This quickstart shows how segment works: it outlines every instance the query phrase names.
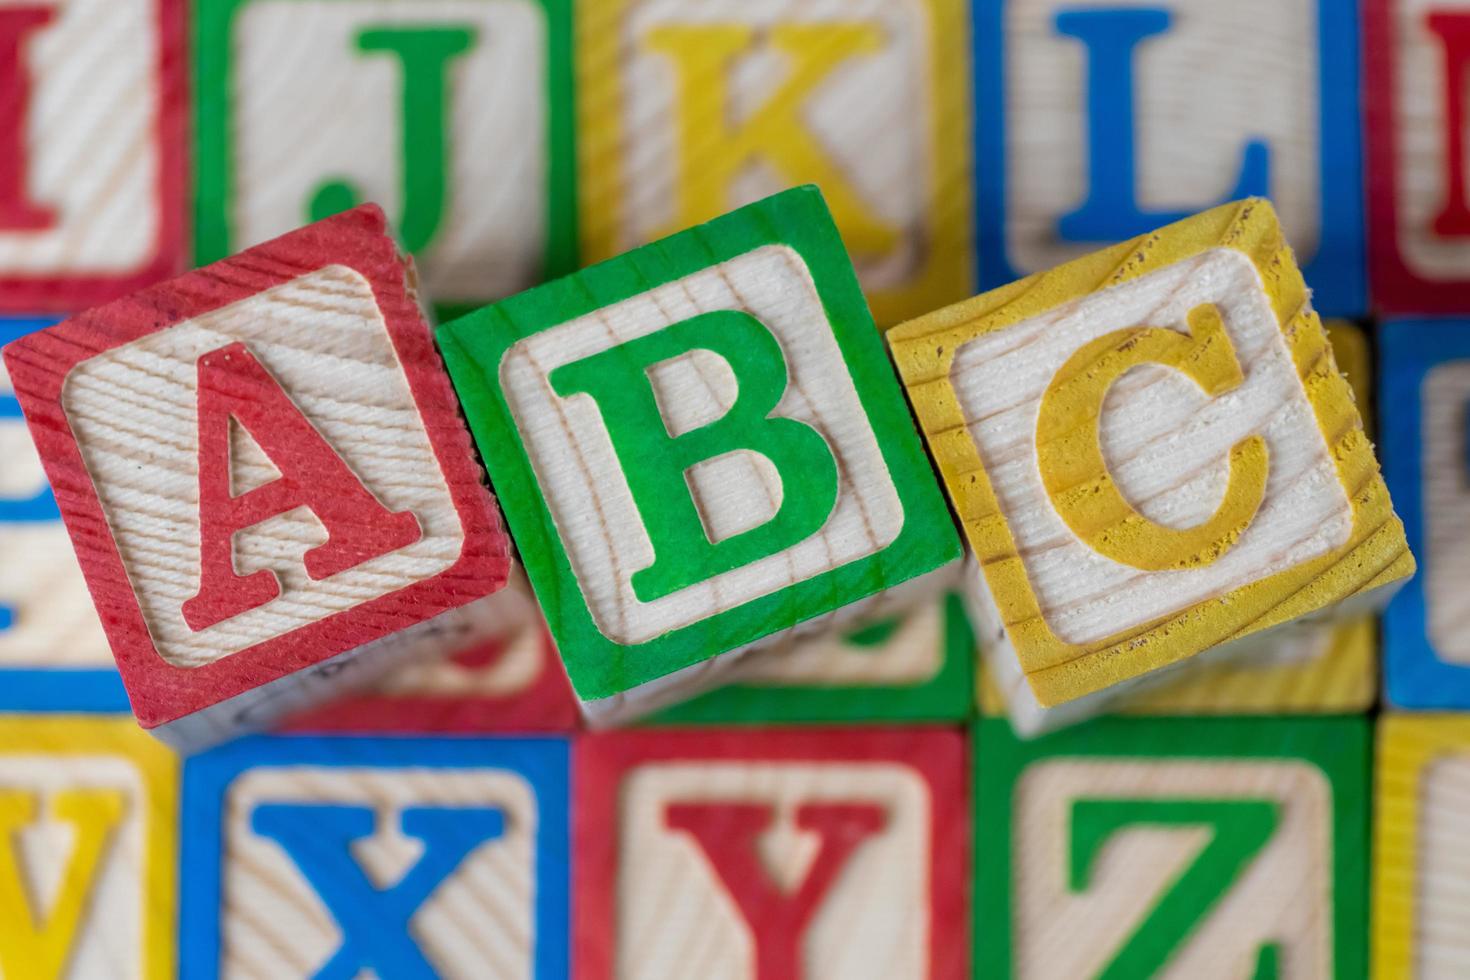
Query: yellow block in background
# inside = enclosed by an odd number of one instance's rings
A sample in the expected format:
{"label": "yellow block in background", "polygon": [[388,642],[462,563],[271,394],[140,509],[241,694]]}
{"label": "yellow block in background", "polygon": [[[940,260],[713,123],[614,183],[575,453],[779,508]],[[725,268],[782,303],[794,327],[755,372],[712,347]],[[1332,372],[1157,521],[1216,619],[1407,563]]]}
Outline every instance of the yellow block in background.
{"label": "yellow block in background", "polygon": [[817,183],[829,204],[880,327],[913,317],[970,295],[974,282],[969,15],[963,0],[836,0],[818,5],[802,0],[755,4],[739,0],[707,0],[698,4],[655,3],[650,0],[582,0],[576,11],[581,260],[598,262],[793,185]]}
{"label": "yellow block in background", "polygon": [[174,976],[177,914],[176,885],[179,763],[171,753],[128,718],[0,715],[0,974],[7,980],[43,980],[63,976],[132,976],[161,980]]}
{"label": "yellow block in background", "polygon": [[1385,715],[1379,722],[1376,755],[1373,865],[1372,870],[1372,976],[1379,978],[1463,976],[1470,953],[1470,933],[1463,928],[1470,905],[1464,890],[1463,869],[1470,864],[1470,826],[1464,802],[1470,795],[1470,715]]}
{"label": "yellow block in background", "polygon": [[[987,582],[969,585],[992,596],[1005,634],[1040,706],[1059,705],[1401,580],[1414,568],[1350,391],[1338,372],[1303,282],[1269,203],[1256,199],[1229,204],[897,327],[887,337],[939,470]],[[1057,453],[1101,425],[1101,403],[1114,363],[1155,342],[1158,328],[1213,305],[1224,318],[1230,339],[1223,349],[1203,331],[1193,339],[1200,361],[1239,359],[1244,374],[1198,442],[1180,441],[1193,413],[1170,423],[1148,381],[1113,388],[1108,411],[1127,411],[1133,447],[1084,479],[1066,469],[1034,479],[1026,464],[1079,458]],[[1232,435],[1231,411],[1260,431],[1251,406],[1277,406],[1269,417],[1275,439],[1301,471],[1260,499],[1261,509],[1218,540],[1180,550],[1171,525],[1135,511],[1114,482],[1113,466],[1153,468],[1133,475],[1154,485],[1168,472],[1160,453],[1201,447],[1249,477],[1236,490],[1261,496],[1259,438]],[[1073,426],[1055,417],[1028,429],[1026,415],[1050,406],[1077,410]],[[1110,343],[1092,363],[1076,363],[1105,334]],[[1168,487],[1149,490],[1144,504],[1177,497]],[[1231,549],[1247,526],[1253,531],[1248,550]],[[1175,481],[1205,471],[1203,458]],[[1049,433],[1050,442],[1035,445],[1037,432]]]}

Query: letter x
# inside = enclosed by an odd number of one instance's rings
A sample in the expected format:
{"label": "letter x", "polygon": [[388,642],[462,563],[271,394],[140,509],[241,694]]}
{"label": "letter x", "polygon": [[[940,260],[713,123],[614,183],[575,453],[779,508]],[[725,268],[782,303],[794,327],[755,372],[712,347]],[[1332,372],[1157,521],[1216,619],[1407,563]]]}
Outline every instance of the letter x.
{"label": "letter x", "polygon": [[371,808],[328,804],[265,804],[252,814],[252,830],[279,843],[309,880],[343,932],[343,943],[315,975],[320,980],[348,980],[369,967],[383,980],[402,978],[433,978],[437,976],[412,937],[409,928],[413,914],[474,849],[504,833],[504,815],[494,808],[422,807],[404,809],[400,817],[402,832],[424,842],[423,856],[395,885],[381,890],[375,887],[352,855],[350,844],[373,834],[376,816]]}

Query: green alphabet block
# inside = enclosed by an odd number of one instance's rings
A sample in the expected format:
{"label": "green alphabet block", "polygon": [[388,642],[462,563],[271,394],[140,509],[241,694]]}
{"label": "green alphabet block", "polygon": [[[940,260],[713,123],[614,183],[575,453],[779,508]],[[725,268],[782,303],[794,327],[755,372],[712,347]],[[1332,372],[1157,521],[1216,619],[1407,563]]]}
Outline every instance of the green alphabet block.
{"label": "green alphabet block", "polygon": [[533,586],[577,692],[593,720],[618,720],[651,711],[716,683],[733,655],[819,617],[843,620],[894,594],[940,587],[927,577],[959,559],[958,537],[853,271],[819,191],[809,186],[789,191],[442,326],[438,339]]}
{"label": "green alphabet block", "polygon": [[1238,977],[1256,980],[1289,976],[1360,978],[1366,971],[1369,725],[1366,718],[1271,718],[1107,719],[1030,741],[1018,741],[1004,720],[982,720],[976,734],[976,976],[1028,978]]}
{"label": "green alphabet block", "polygon": [[196,260],[203,264],[370,199],[384,206],[405,250],[416,256],[424,289],[445,312],[463,312],[575,268],[576,240],[571,47],[571,0],[464,0],[452,5],[426,5],[419,0],[199,0],[195,5]]}

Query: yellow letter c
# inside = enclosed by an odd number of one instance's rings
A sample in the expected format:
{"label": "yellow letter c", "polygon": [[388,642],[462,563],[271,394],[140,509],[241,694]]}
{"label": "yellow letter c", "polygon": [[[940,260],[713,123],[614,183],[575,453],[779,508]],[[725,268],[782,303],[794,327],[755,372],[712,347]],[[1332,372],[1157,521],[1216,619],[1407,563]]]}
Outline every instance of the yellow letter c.
{"label": "yellow letter c", "polygon": [[1102,453],[1099,429],[1103,401],[1111,385],[1132,367],[1152,362],[1182,372],[1213,397],[1239,386],[1245,378],[1218,310],[1210,303],[1190,310],[1187,334],[1172,329],[1144,326],[1116,331],[1092,341],[1074,353],[1052,379],[1042,398],[1036,432],[1037,459],[1044,485],[1051,502],[1069,528],[1100,554],[1128,566],[1155,571],[1210,565],[1230,549],[1254,517],[1263,499],[1268,470],[1268,450],[1258,434],[1239,441],[1230,449],[1228,483],[1222,504],[1208,520],[1187,529],[1169,528],[1149,520],[1127,502],[1112,479]]}

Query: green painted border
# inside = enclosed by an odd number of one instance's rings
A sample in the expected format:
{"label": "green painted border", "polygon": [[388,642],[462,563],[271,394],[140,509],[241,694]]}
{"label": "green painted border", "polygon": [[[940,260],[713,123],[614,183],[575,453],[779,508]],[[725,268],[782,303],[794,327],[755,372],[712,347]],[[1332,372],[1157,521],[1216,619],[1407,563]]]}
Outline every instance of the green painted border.
{"label": "green painted border", "polygon": [[1156,759],[1204,758],[1295,759],[1315,764],[1327,777],[1333,792],[1333,955],[1336,977],[1351,980],[1366,976],[1368,944],[1369,796],[1372,734],[1369,719],[1363,716],[1305,717],[1109,718],[1028,741],[1017,740],[1005,719],[983,719],[974,728],[973,772],[976,790],[975,858],[975,977],[1011,977],[1011,794],[1024,769],[1035,761],[1053,758],[1123,756]]}
{"label": "green painted border", "polygon": [[[578,695],[585,701],[612,696],[945,565],[961,555],[958,535],[929,460],[923,450],[898,382],[825,202],[814,186],[795,188],[481,310],[438,328],[437,339],[530,579]],[[887,549],[634,647],[617,645],[600,634],[584,601],[499,384],[498,369],[507,350],[519,340],[767,244],[783,244],[798,253],[806,263],[898,493],[905,516],[903,531]]]}
{"label": "green painted border", "polygon": [[[242,8],[259,0],[195,0],[192,12],[194,191],[194,261],[199,266],[227,257],[246,244],[234,241],[230,218],[233,184],[230,77],[234,19]],[[578,264],[574,108],[574,69],[572,53],[572,0],[528,0],[541,6],[547,21],[547,99],[547,240],[541,277],[550,278],[572,272]],[[444,314],[459,314],[477,306],[466,298],[440,307]]]}
{"label": "green painted border", "polygon": [[944,597],[943,636],[943,661],[940,669],[930,680],[911,686],[734,685],[722,687],[658,713],[646,721],[652,725],[745,725],[771,723],[821,723],[962,722],[973,716],[973,676],[976,651],[974,637],[959,596],[952,593]]}

